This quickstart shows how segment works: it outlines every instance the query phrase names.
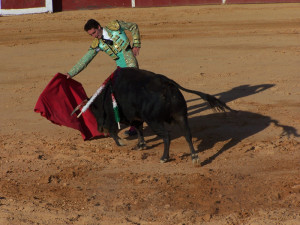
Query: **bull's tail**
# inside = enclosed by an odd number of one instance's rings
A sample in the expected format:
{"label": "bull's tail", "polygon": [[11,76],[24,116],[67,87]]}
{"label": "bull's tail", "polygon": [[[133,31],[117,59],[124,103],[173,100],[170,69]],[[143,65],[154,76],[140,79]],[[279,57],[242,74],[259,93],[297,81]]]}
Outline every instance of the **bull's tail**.
{"label": "bull's tail", "polygon": [[195,90],[191,90],[183,87],[174,81],[162,75],[162,77],[163,77],[173,84],[178,88],[186,92],[195,94],[199,96],[204,100],[208,102],[211,108],[216,110],[219,111],[226,111],[226,109],[232,112],[236,110],[233,110],[223,102],[215,97],[211,95],[201,92]]}

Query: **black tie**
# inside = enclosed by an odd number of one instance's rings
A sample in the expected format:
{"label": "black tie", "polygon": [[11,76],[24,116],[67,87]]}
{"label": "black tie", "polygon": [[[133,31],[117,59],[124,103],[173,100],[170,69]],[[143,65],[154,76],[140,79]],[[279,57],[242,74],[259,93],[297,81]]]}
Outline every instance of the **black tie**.
{"label": "black tie", "polygon": [[109,45],[113,45],[113,41],[112,40],[104,39],[103,40],[104,42]]}

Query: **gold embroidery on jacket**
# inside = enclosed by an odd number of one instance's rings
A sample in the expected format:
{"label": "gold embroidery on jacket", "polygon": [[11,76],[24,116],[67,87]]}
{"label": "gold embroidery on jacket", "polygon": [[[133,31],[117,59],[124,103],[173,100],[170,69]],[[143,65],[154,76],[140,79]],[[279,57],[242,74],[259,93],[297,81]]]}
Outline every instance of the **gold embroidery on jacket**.
{"label": "gold embroidery on jacket", "polygon": [[92,43],[91,48],[95,49],[96,48],[99,46],[99,40],[96,38],[95,38]]}
{"label": "gold embroidery on jacket", "polygon": [[111,30],[116,31],[118,31],[120,29],[120,25],[119,25],[118,21],[114,20],[116,21],[111,21],[106,27]]}
{"label": "gold embroidery on jacket", "polygon": [[103,42],[103,40],[100,40],[103,46],[103,51],[105,52],[111,57],[115,60],[119,58],[117,55],[117,53],[114,48],[111,48],[110,46]]}

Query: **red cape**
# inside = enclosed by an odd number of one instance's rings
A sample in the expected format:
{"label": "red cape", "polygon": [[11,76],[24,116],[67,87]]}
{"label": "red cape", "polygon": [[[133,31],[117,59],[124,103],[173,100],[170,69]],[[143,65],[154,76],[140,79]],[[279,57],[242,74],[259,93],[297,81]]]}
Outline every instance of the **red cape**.
{"label": "red cape", "polygon": [[57,73],[54,77],[49,83],[39,97],[35,107],[34,111],[40,114],[55,124],[70,127],[80,131],[84,140],[87,140],[96,137],[104,137],[104,134],[99,132],[97,129],[97,123],[95,117],[89,109],[85,112],[78,119],[76,113],[70,115],[75,107],[88,97],[87,96],[84,89],[80,83],[72,79],[67,79],[66,75],[59,73]]}

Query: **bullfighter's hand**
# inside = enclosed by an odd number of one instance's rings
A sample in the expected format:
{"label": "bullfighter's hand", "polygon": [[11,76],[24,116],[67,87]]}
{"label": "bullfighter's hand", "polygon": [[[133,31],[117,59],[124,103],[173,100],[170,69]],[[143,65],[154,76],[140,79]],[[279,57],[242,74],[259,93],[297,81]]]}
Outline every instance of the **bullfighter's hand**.
{"label": "bullfighter's hand", "polygon": [[132,51],[134,55],[134,56],[138,56],[139,54],[140,48],[137,47],[133,47]]}
{"label": "bullfighter's hand", "polygon": [[64,75],[68,76],[67,77],[67,79],[72,79],[72,78],[68,73]]}

